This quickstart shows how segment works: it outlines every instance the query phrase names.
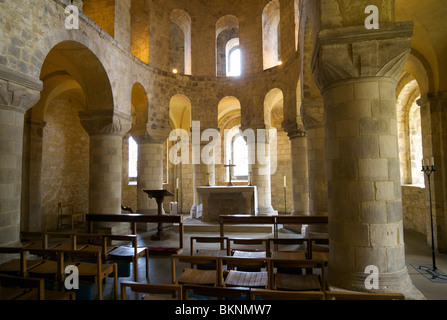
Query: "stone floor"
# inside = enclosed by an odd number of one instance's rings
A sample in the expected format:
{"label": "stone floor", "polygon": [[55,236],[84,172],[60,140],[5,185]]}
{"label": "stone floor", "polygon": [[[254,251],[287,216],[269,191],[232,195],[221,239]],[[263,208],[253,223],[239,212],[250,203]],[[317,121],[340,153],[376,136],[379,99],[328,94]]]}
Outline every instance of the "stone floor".
{"label": "stone floor", "polygon": [[[405,231],[406,255],[406,262],[409,273],[415,287],[422,294],[419,298],[430,300],[447,300],[447,282],[441,283],[435,283],[428,279],[414,268],[411,264],[418,265],[431,265],[432,261],[431,247],[426,244],[426,237],[413,231]],[[171,283],[171,263],[169,255],[150,255],[150,283],[156,284]],[[168,239],[160,242],[151,240],[150,237],[154,232],[139,233],[139,245],[163,247],[174,247],[178,246],[178,234],[174,227],[167,230]],[[190,254],[190,237],[194,235],[197,236],[215,236],[219,233],[208,226],[207,229],[211,232],[200,232],[196,229],[189,229],[186,221],[184,240],[185,247],[183,254]],[[247,228],[244,232],[229,232],[225,234],[231,237],[271,237],[273,233],[264,233],[263,229],[256,230],[252,234]],[[436,266],[447,275],[447,254],[436,254]],[[105,287],[104,300],[112,299],[112,292],[111,290],[113,281],[109,280]],[[142,258],[139,267],[139,282],[146,282],[145,275],[145,264]],[[280,230],[281,236],[297,236],[286,229]],[[127,278],[120,278],[119,281],[133,281],[132,277]],[[132,294],[129,294],[128,299],[139,299]],[[196,226],[198,222],[191,222]]]}

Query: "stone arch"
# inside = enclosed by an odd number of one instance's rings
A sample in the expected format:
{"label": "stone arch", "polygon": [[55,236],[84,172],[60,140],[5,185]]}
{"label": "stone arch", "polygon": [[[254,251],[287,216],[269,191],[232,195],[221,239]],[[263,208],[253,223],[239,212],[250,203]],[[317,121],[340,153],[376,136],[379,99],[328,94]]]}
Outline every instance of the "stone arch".
{"label": "stone arch", "polygon": [[277,66],[281,56],[280,38],[280,4],[278,0],[271,0],[264,8],[262,14],[262,22],[263,56],[263,69],[265,70]]}
{"label": "stone arch", "polygon": [[170,39],[171,43],[170,56],[170,62],[172,69],[177,69],[178,71],[187,75],[191,75],[192,70],[191,53],[191,17],[186,11],[179,9],[174,9],[171,13],[170,18],[171,24]]}
{"label": "stone arch", "polygon": [[172,129],[185,129],[189,134],[191,127],[191,102],[189,98],[182,94],[177,94],[172,96],[170,101],[169,108],[169,116]]}
{"label": "stone arch", "polygon": [[114,102],[111,84],[109,77],[100,60],[90,49],[83,44],[75,41],[67,40],[56,44],[49,51],[42,66],[40,78],[44,79],[57,72],[64,72],[78,82],[84,93],[86,98],[86,111],[113,111],[114,107]]}
{"label": "stone arch", "polygon": [[[284,95],[282,90],[278,88],[274,88],[269,91],[266,95],[264,101],[264,120],[265,124],[269,127],[275,127],[278,129],[282,129],[282,122],[284,117],[283,113]],[[275,113],[274,117],[276,118],[272,119],[272,114]]]}

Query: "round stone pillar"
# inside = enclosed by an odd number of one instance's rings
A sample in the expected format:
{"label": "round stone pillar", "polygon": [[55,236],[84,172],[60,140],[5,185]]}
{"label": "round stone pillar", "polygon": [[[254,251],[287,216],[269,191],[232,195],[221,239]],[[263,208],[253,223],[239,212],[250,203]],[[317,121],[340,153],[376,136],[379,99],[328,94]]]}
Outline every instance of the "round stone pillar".
{"label": "round stone pillar", "polygon": [[309,193],[308,176],[307,141],[306,132],[300,128],[295,124],[294,126],[285,128],[291,141],[291,151],[293,194],[293,206],[292,215],[305,215],[309,214]]}
{"label": "round stone pillar", "polygon": [[[24,120],[24,116],[25,112],[38,102],[42,88],[41,82],[15,73],[7,69],[2,68],[2,76],[14,79],[14,81],[0,79],[0,246],[13,246],[20,245],[20,227],[22,180],[22,163]],[[23,80],[26,86],[18,85]],[[0,263],[2,259],[0,256]]]}
{"label": "round stone pillar", "polygon": [[[377,36],[380,40],[375,39],[374,31],[368,35],[372,41],[364,41],[363,28],[344,30],[330,30],[320,33],[316,73],[324,99],[326,156],[328,189],[328,201],[330,256],[328,276],[330,285],[357,291],[370,291],[368,279],[371,270],[377,270],[378,287],[371,289],[375,292],[409,292],[412,286],[405,264],[405,249],[403,237],[402,208],[397,137],[396,90],[397,79],[404,65],[410,51],[411,25],[403,23],[399,26],[383,26]],[[359,63],[348,63],[352,58]]]}
{"label": "round stone pillar", "polygon": [[[89,214],[121,214],[122,184],[122,140],[124,135],[130,130],[131,124],[131,117],[124,114],[99,111],[88,111],[79,113],[82,125],[90,137],[89,182]],[[117,224],[105,224],[100,223],[96,227],[106,228],[113,227]]]}
{"label": "round stone pillar", "polygon": [[271,154],[271,149],[269,131],[264,129],[258,129],[255,133],[253,141],[247,139],[249,163],[250,180],[251,184],[257,187],[257,200],[258,206],[256,215],[276,215],[279,213],[272,207],[271,194],[271,156],[276,157],[276,153]]}

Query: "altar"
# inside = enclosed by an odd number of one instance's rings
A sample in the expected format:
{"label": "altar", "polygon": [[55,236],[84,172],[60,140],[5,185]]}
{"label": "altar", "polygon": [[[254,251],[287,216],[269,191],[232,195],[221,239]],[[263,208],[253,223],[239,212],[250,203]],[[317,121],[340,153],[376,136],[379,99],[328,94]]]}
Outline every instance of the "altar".
{"label": "altar", "polygon": [[198,216],[202,215],[202,222],[212,222],[219,221],[219,216],[222,215],[238,214],[255,215],[257,214],[257,193],[256,186],[205,186],[201,187],[197,187],[197,189],[199,204],[197,210]]}

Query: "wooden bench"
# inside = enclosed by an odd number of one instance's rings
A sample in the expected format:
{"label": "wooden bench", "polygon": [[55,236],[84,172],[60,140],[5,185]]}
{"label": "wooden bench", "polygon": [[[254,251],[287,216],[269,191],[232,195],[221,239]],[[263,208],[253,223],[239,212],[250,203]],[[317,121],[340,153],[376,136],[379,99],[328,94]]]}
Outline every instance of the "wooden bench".
{"label": "wooden bench", "polygon": [[278,238],[279,225],[285,225],[283,224],[294,225],[328,225],[328,216],[310,216],[306,215],[268,216],[261,216],[239,215],[220,215],[219,219],[220,229],[220,236],[223,237],[225,236],[225,225],[247,224],[270,224],[274,226],[274,238]]}
{"label": "wooden bench", "polygon": [[268,224],[275,225],[275,216],[261,216],[239,215],[220,215],[219,219],[220,231],[220,236],[223,237],[225,236],[225,225],[235,225],[239,224],[256,225],[263,225]]}
{"label": "wooden bench", "polygon": [[137,235],[137,223],[154,223],[179,224],[179,244],[178,248],[168,248],[148,247],[149,252],[158,253],[178,254],[182,252],[184,248],[184,229],[183,216],[179,215],[155,215],[133,214],[87,214],[86,219],[88,223],[88,232],[93,234],[93,222],[105,222],[128,223],[131,225],[131,231],[133,235]]}

